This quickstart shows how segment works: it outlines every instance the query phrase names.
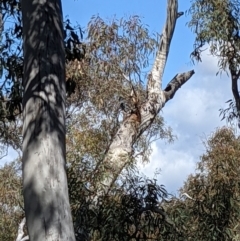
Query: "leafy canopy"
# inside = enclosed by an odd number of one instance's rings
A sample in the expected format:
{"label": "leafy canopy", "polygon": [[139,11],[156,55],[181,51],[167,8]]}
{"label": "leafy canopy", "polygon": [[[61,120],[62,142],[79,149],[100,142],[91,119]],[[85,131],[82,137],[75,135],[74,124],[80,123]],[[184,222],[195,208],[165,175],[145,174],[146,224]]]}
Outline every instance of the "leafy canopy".
{"label": "leafy canopy", "polygon": [[240,99],[238,85],[238,81],[240,74],[240,31],[240,0],[191,0],[191,7],[189,10],[189,14],[191,15],[191,19],[188,25],[196,35],[195,37],[194,50],[192,53],[193,60],[201,61],[201,53],[209,46],[210,53],[218,59],[219,72],[225,71],[230,74],[232,85],[232,92],[235,100],[228,100],[229,108],[220,112],[223,118],[227,118],[227,121],[240,120]]}

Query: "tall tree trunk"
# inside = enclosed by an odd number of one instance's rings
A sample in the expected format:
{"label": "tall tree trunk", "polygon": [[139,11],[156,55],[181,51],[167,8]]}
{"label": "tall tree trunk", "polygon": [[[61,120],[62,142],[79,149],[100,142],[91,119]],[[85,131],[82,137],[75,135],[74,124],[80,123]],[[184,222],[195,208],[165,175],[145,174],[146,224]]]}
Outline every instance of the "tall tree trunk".
{"label": "tall tree trunk", "polygon": [[23,107],[23,186],[24,202],[27,224],[29,235],[31,241],[74,241],[75,239],[72,220],[70,210],[65,164],[65,84],[65,63],[63,37],[63,30],[62,9],[60,0],[22,0],[23,29],[24,47],[24,77],[23,84],[24,88]]}
{"label": "tall tree trunk", "polygon": [[[178,11],[178,0],[168,0],[167,17],[165,25],[161,37],[155,61],[153,67],[148,76],[148,82],[146,90],[148,94],[145,103],[131,111],[131,114],[125,118],[116,134],[116,135],[108,150],[108,152],[102,163],[97,167],[101,169],[101,165],[108,167],[105,173],[105,176],[99,188],[101,193],[108,193],[116,179],[124,168],[131,162],[131,159],[133,150],[133,146],[137,138],[144,133],[145,130],[150,127],[153,121],[168,100],[172,99],[177,90],[187,81],[188,81],[195,72],[192,70],[188,72],[176,75],[169,83],[165,89],[162,89],[162,79],[169,51],[172,38],[174,31],[177,18],[184,14]],[[137,99],[137,95],[132,97]]]}

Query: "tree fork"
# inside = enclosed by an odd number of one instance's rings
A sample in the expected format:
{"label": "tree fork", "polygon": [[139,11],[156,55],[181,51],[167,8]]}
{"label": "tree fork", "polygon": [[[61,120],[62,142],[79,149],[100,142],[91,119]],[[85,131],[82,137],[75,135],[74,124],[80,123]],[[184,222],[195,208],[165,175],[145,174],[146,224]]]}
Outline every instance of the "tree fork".
{"label": "tree fork", "polygon": [[193,70],[180,74],[178,74],[170,81],[164,91],[162,88],[162,78],[164,71],[176,23],[176,21],[182,14],[182,12],[178,12],[178,0],[168,0],[167,17],[160,41],[154,64],[148,76],[147,91],[147,99],[139,108],[139,113],[132,112],[121,124],[107,152],[106,156],[98,167],[105,166],[106,168],[105,176],[99,188],[101,193],[108,193],[116,180],[119,174],[131,162],[131,158],[133,150],[133,146],[137,138],[141,136],[146,129],[150,127],[153,121],[156,116],[164,106],[167,101],[171,99],[179,88],[191,78],[194,73]]}

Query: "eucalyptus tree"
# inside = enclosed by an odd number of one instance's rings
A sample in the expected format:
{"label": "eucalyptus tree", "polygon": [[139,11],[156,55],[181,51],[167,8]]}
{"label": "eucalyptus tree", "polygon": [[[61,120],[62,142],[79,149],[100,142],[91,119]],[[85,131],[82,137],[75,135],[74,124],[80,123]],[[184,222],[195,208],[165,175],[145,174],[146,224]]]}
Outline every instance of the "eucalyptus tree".
{"label": "eucalyptus tree", "polygon": [[6,165],[0,169],[0,214],[1,212],[0,219],[0,240],[10,241],[15,240],[16,236],[18,232],[18,227],[19,223],[24,215],[23,203],[21,179],[19,172],[21,168],[20,162],[12,162]]}
{"label": "eucalyptus tree", "polygon": [[155,60],[153,65],[147,76],[147,84],[144,89],[145,95],[143,99],[140,99],[137,92],[133,88],[130,94],[129,92],[130,100],[130,109],[125,112],[125,115],[116,132],[102,161],[98,166],[96,170],[101,169],[104,165],[109,167],[105,169],[105,176],[100,185],[100,189],[102,189],[104,193],[108,193],[119,174],[127,166],[131,163],[132,157],[133,147],[139,137],[149,129],[151,128],[151,125],[168,100],[172,99],[177,90],[187,81],[188,81],[195,72],[192,70],[185,73],[177,74],[168,84],[164,89],[162,85],[162,80],[165,67],[177,19],[184,13],[178,11],[178,0],[168,0],[167,13],[167,17],[165,25],[158,44]]}
{"label": "eucalyptus tree", "polygon": [[22,7],[23,31],[24,74],[23,79],[23,143],[22,150],[23,154],[22,161],[24,206],[28,231],[30,240],[48,241],[63,240],[75,241],[75,239],[69,201],[66,171],[65,122],[65,100],[66,96],[65,83],[65,58],[63,28],[62,9],[60,0],[46,1],[34,1],[22,0]]}
{"label": "eucalyptus tree", "polygon": [[0,10],[0,35],[1,39],[0,44],[0,78],[1,76],[0,83],[0,139],[1,143],[6,147],[11,146],[15,149],[21,150],[21,130],[18,128],[19,124],[19,119],[16,118],[21,111],[22,93],[21,77],[22,79],[22,35],[21,20],[22,22],[20,7],[20,2],[16,0],[5,0],[0,3],[1,12]]}
{"label": "eucalyptus tree", "polygon": [[232,94],[234,98],[228,101],[229,105],[227,109],[221,111],[223,118],[227,118],[228,121],[235,120],[240,120],[240,99],[238,83],[240,72],[239,68],[240,58],[240,38],[239,34],[240,26],[240,20],[239,16],[240,10],[240,1],[236,0],[193,0],[189,12],[191,19],[188,24],[189,26],[195,34],[195,39],[194,50],[192,54],[193,60],[201,61],[201,54],[208,45],[211,55],[218,58],[219,72],[225,71],[230,74]]}
{"label": "eucalyptus tree", "polygon": [[240,171],[239,166],[240,138],[233,129],[224,127],[216,130],[206,141],[206,151],[200,158],[200,160],[197,164],[196,173],[189,176],[181,190],[179,199],[173,199],[165,205],[165,209],[169,216],[181,233],[185,235],[185,240],[200,240],[204,241],[211,240],[239,240],[240,235],[239,222],[240,218],[239,213],[240,202],[239,195]]}

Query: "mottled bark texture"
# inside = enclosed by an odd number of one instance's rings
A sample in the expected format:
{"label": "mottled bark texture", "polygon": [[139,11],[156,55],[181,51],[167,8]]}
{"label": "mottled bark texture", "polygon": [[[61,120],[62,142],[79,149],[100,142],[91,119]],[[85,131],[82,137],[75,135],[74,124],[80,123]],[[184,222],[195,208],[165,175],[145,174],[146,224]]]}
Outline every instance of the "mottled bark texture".
{"label": "mottled bark texture", "polygon": [[31,241],[73,241],[75,240],[69,202],[65,164],[65,63],[63,39],[63,30],[62,9],[60,0],[22,0],[23,29],[24,45],[24,75],[23,84],[24,88],[23,107],[23,185],[24,203],[28,232]]}
{"label": "mottled bark texture", "polygon": [[162,89],[162,79],[168,55],[172,38],[174,31],[177,18],[181,16],[184,13],[178,12],[178,0],[168,0],[167,15],[165,26],[162,33],[155,61],[153,67],[148,76],[147,93],[147,100],[140,106],[131,111],[131,114],[124,119],[111,145],[105,158],[102,163],[105,166],[109,167],[106,172],[106,174],[100,187],[100,193],[108,193],[112,186],[123,169],[125,167],[130,163],[133,150],[133,146],[136,140],[145,130],[151,126],[151,124],[156,116],[164,106],[167,101],[171,99],[179,88],[190,79],[194,72],[193,70],[188,72],[176,75],[169,83],[165,89]]}

